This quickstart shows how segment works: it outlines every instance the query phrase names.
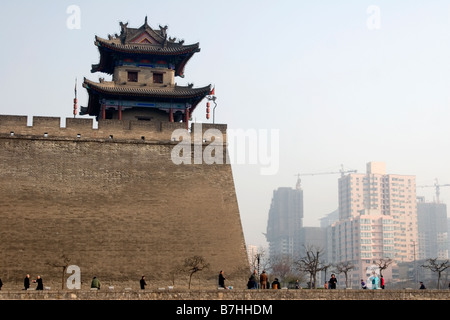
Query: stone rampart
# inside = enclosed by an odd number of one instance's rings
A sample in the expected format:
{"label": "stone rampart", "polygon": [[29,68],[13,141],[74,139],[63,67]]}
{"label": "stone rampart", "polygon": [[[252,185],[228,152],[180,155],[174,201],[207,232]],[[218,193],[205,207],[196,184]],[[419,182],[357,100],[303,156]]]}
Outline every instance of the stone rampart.
{"label": "stone rampart", "polygon": [[[92,139],[107,139],[145,141],[178,141],[180,138],[172,135],[176,129],[187,129],[186,123],[174,122],[141,121],[137,120],[128,121],[112,120],[99,120],[97,128],[94,128],[92,119],[74,118],[65,118],[65,127],[61,127],[61,118],[57,117],[50,117],[36,116],[32,117],[32,124],[28,126],[28,116],[0,115],[0,135],[18,136],[21,137],[41,137],[57,139],[77,139],[81,140]],[[197,126],[203,133],[209,129],[216,129],[223,134],[223,142],[226,142],[226,124],[218,124],[202,123]],[[191,124],[190,133],[193,139],[197,124]]]}
{"label": "stone rampart", "polygon": [[[91,120],[67,118],[65,127],[60,127],[60,118],[46,117],[34,117],[32,126],[27,126],[27,116],[0,116],[0,216],[1,222],[0,245],[0,277],[4,283],[15,283],[18,289],[27,273],[34,279],[39,275],[44,279],[44,284],[54,288],[61,287],[61,269],[64,264],[80,266],[83,280],[87,283],[95,276],[118,287],[121,282],[137,282],[144,273],[151,283],[169,284],[175,279],[186,278],[187,274],[178,270],[184,259],[198,255],[204,257],[209,266],[194,283],[210,288],[216,284],[218,273],[222,269],[238,283],[245,283],[249,268],[232,172],[230,164],[204,163],[180,164],[174,163],[171,152],[178,142],[170,140],[173,129],[184,129],[185,124],[171,123],[100,121],[97,129],[93,129]],[[204,125],[201,130],[208,128],[218,129],[225,134],[226,125]],[[206,142],[201,145],[200,152],[208,146]],[[189,134],[195,135],[195,125]]]}
{"label": "stone rampart", "polygon": [[0,293],[0,300],[30,300],[35,299],[58,300],[263,300],[267,301],[274,300],[391,300],[450,300],[450,290],[309,290],[305,289],[299,290],[290,289],[286,290],[280,290],[150,290],[126,290],[122,291],[106,290],[95,291],[87,290],[57,291],[53,290],[33,291],[8,291]]}

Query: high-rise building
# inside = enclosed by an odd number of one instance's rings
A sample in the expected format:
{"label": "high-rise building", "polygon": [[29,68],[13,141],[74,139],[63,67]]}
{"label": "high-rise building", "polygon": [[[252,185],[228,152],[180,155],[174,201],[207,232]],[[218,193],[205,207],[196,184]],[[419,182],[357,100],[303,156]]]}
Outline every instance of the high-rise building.
{"label": "high-rise building", "polygon": [[298,254],[299,246],[299,239],[300,231],[303,225],[303,189],[302,191],[299,181],[295,189],[287,187],[281,187],[274,191],[269,213],[266,237],[269,244],[269,255],[273,257],[281,255],[288,255],[292,257]]}
{"label": "high-rise building", "polygon": [[448,259],[448,238],[447,215],[447,209],[446,204],[434,202],[425,202],[424,197],[418,197],[417,207],[418,215],[418,233],[419,237],[418,258],[419,260],[431,258]]}
{"label": "high-rise building", "polygon": [[450,218],[447,218],[447,238],[449,257],[450,255]]}
{"label": "high-rise building", "polygon": [[325,244],[324,249],[325,247],[325,262],[332,262],[333,260],[333,247],[331,229],[333,224],[339,221],[339,212],[338,210],[334,210],[334,211],[330,213],[324,217],[320,219],[320,227],[323,228],[324,240]]}
{"label": "high-rise building", "polygon": [[[354,280],[365,276],[367,270],[373,267],[374,260],[391,258],[396,262],[406,262],[415,260],[415,247],[418,241],[416,194],[415,176],[409,175],[386,174],[385,162],[368,162],[366,173],[353,173],[342,176],[339,180],[339,221],[333,224],[329,231],[329,236],[332,242],[332,262],[338,262],[351,261],[356,267],[354,271],[355,275]],[[386,272],[385,278],[389,271]]]}
{"label": "high-rise building", "polygon": [[250,268],[251,270],[254,265],[255,267],[255,260],[258,253],[258,246],[254,245],[247,244],[246,248],[247,252],[248,261],[249,261]]}
{"label": "high-rise building", "polygon": [[325,255],[326,246],[325,239],[326,241],[325,229],[321,227],[302,227],[300,231],[299,236],[298,242],[300,247],[298,252],[300,256],[306,256],[306,250],[312,247],[317,248],[322,250],[322,254]]}
{"label": "high-rise building", "polygon": [[334,210],[334,211],[323,217],[319,219],[321,228],[326,228],[330,226],[334,223],[339,220],[339,214],[338,210]]}

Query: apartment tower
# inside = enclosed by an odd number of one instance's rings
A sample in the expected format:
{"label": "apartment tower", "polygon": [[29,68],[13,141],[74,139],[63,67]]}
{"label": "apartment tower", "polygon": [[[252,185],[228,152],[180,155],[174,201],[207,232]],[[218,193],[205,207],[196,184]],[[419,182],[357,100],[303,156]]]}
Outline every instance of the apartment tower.
{"label": "apartment tower", "polygon": [[280,256],[288,256],[293,257],[298,255],[301,246],[299,242],[300,238],[300,234],[303,224],[303,191],[301,188],[299,179],[295,189],[287,187],[281,187],[274,191],[268,219],[266,238],[269,244],[269,256],[274,259]]}
{"label": "apartment tower", "polygon": [[[366,173],[353,173],[342,176],[339,180],[339,220],[333,224],[330,230],[332,242],[332,261],[337,262],[351,261],[355,266],[353,277],[354,284],[372,273],[374,264],[382,259],[392,258],[395,263],[414,261],[416,257],[415,247],[418,242],[416,191],[415,176],[409,175],[387,174],[385,163],[381,162],[368,162]],[[385,278],[392,276],[390,268],[382,272]]]}
{"label": "apartment tower", "polygon": [[423,197],[418,197],[417,205],[418,215],[418,226],[419,224],[418,232],[419,236],[418,259],[420,260],[432,258],[436,258],[444,260],[449,258],[448,243],[447,212],[447,208],[445,203],[431,202],[426,202]]}

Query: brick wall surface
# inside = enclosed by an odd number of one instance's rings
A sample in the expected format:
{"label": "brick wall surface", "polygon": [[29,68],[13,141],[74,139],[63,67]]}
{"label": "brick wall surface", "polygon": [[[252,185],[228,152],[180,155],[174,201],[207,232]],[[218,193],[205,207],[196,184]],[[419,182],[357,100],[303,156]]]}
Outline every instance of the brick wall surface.
{"label": "brick wall surface", "polygon": [[396,300],[444,300],[448,301],[450,298],[450,290],[310,290],[306,289],[298,290],[291,289],[285,290],[191,290],[169,290],[127,290],[123,291],[111,290],[89,291],[91,290],[72,290],[58,291],[54,290],[32,291],[14,291],[0,292],[0,300],[29,300],[33,299],[62,300],[228,300],[255,300],[264,301],[279,300],[385,300],[393,301]]}
{"label": "brick wall surface", "polygon": [[[33,127],[27,127],[23,117],[1,117],[0,122],[0,213],[1,222],[0,243],[0,279],[20,287],[27,272],[34,278],[41,274],[45,285],[60,287],[63,255],[71,259],[69,263],[80,267],[83,282],[87,284],[94,275],[111,285],[138,281],[143,273],[153,285],[170,285],[175,279],[186,278],[186,274],[174,270],[185,258],[197,255],[203,256],[211,267],[193,277],[196,285],[216,286],[218,272],[223,269],[227,275],[244,285],[249,272],[244,239],[230,164],[209,164],[175,165],[171,160],[171,151],[176,142],[140,140],[142,132],[138,132],[133,140],[95,138],[101,131],[100,127],[90,139],[77,139],[74,135],[77,128],[69,135],[62,134],[58,121],[46,118],[34,120]],[[37,136],[36,131],[57,132],[57,138]],[[76,124],[87,125],[86,120]],[[112,130],[103,135],[116,133]]]}

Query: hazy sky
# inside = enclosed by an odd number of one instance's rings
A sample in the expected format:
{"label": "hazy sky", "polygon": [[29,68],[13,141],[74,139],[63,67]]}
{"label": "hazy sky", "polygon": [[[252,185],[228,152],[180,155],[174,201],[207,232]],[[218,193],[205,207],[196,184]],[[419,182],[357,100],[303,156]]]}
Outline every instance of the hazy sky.
{"label": "hazy sky", "polygon": [[[234,1],[174,1],[72,1],[15,1],[1,2],[0,63],[1,114],[72,117],[75,78],[78,78],[78,104],[87,106],[87,91],[80,86],[84,77],[96,81],[105,74],[90,72],[91,65],[99,62],[98,50],[94,45],[95,34],[106,39],[108,34],[120,33],[119,21],[129,22],[129,27],[141,27],[147,14],[149,25],[154,29],[167,24],[169,36],[185,40],[185,44],[200,43],[201,50],[187,64],[184,79],[176,78],[178,84],[194,83],[196,87],[212,84],[216,89],[217,103],[215,123],[227,123],[229,129],[257,133],[258,145],[257,163],[233,164],[233,171],[243,227],[247,244],[266,245],[264,234],[273,191],[279,187],[296,187],[296,173],[339,172],[341,166],[364,173],[367,161],[385,161],[388,173],[416,175],[417,185],[433,185],[437,177],[440,184],[450,184],[450,63],[450,2],[433,0],[283,1]],[[339,174],[301,176],[304,195],[304,226],[318,226],[320,219],[338,207],[337,182]],[[193,115],[195,122],[206,122],[204,101]],[[435,195],[435,188],[417,188],[417,193],[432,201]],[[444,203],[450,201],[450,187],[442,187],[440,198]],[[261,169],[268,166],[268,159],[274,170],[266,176]]]}

